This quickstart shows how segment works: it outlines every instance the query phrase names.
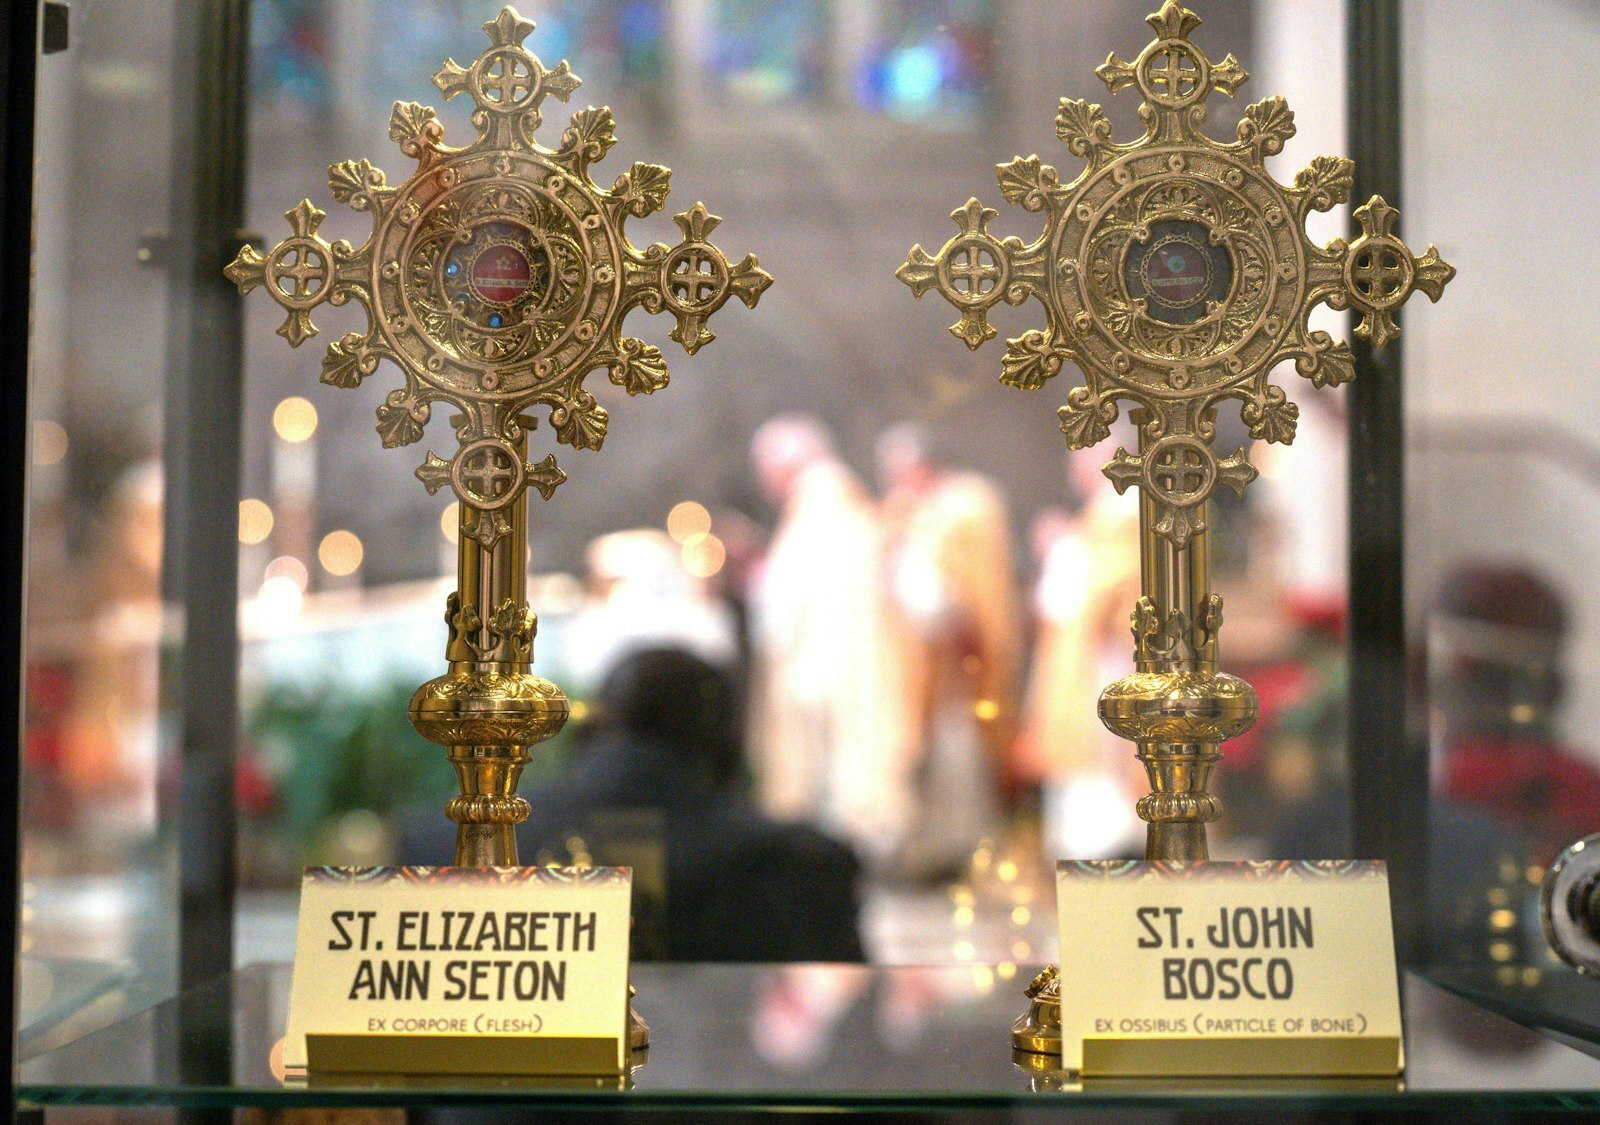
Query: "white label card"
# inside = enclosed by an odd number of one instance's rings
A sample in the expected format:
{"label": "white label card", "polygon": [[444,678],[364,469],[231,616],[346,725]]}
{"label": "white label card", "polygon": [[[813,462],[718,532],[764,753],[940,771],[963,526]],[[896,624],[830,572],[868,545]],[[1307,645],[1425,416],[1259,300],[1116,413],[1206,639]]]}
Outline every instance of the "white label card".
{"label": "white label card", "polygon": [[625,868],[339,868],[307,868],[303,882],[284,1062],[290,1068],[447,1073],[620,1073],[628,1062],[628,982],[631,872]]}
{"label": "white label card", "polygon": [[1089,1075],[1395,1074],[1401,1069],[1401,1023],[1386,870],[1380,862],[1319,861],[1171,863],[1110,861],[1059,863],[1057,885],[1060,931],[1063,1067]]}

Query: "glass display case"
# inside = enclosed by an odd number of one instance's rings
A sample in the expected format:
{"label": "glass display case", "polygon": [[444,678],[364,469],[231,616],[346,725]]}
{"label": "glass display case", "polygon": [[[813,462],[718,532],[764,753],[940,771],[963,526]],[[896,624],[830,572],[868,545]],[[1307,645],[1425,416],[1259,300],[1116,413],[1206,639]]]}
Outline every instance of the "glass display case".
{"label": "glass display case", "polygon": [[[1094,67],[1149,38],[1137,12],[1098,0],[536,0],[530,48],[583,78],[570,103],[544,106],[551,137],[584,105],[610,105],[619,127],[597,184],[644,158],[671,166],[674,212],[707,198],[776,282],[648,402],[593,378],[613,425],[603,454],[561,450],[571,478],[529,517],[528,600],[539,616],[537,670],[566,689],[572,718],[527,766],[523,861],[633,866],[635,979],[654,1042],[619,1082],[287,1081],[273,1060],[283,1029],[300,869],[309,864],[447,863],[451,767],[406,721],[407,698],[437,668],[461,527],[456,503],[409,480],[413,460],[372,433],[382,394],[327,385],[319,353],[359,326],[354,307],[319,309],[322,336],[293,351],[276,336],[284,310],[240,295],[222,271],[243,241],[265,251],[302,195],[329,212],[322,236],[361,244],[367,219],[331,204],[328,165],[364,155],[396,168],[390,104],[431,102],[454,137],[469,115],[428,82],[445,58],[470,59],[499,4],[446,0],[71,0],[6,13],[3,314],[16,342],[6,360],[13,494],[3,527],[8,666],[17,681],[13,1083],[21,1105],[210,1107],[524,1105],[573,1108],[1204,1111],[1600,1108],[1600,988],[1550,950],[1539,895],[1555,857],[1600,826],[1599,607],[1586,603],[1600,461],[1573,410],[1588,374],[1582,226],[1560,217],[1587,196],[1596,128],[1559,85],[1528,82],[1530,58],[1576,70],[1600,40],[1600,16],[1585,6],[1538,0],[1511,27],[1493,3],[1398,0],[1199,2],[1196,41],[1250,70],[1238,98],[1212,97],[1208,132],[1230,138],[1251,101],[1283,94],[1299,131],[1267,165],[1282,182],[1324,152],[1354,157],[1353,204],[1381,192],[1459,271],[1444,301],[1407,311],[1402,339],[1379,352],[1353,337],[1354,382],[1312,393],[1287,366],[1275,376],[1302,408],[1292,446],[1252,438],[1232,408],[1218,420],[1218,446],[1247,448],[1261,479],[1215,499],[1210,552],[1229,615],[1223,665],[1256,685],[1262,719],[1226,746],[1212,786],[1226,812],[1211,833],[1214,858],[1381,858],[1389,863],[1408,1041],[1399,1082],[1088,1083],[1011,1055],[1008,1033],[1029,978],[1057,953],[1052,861],[1140,855],[1142,773],[1094,715],[1101,686],[1132,667],[1126,615],[1138,591],[1137,505],[1098,474],[1111,448],[1069,454],[1042,398],[996,387],[999,347],[968,354],[894,278],[908,246],[931,239],[958,193],[992,196],[996,161],[1036,151],[1077,172],[1047,128],[1063,96],[1101,102],[1119,139],[1137,135],[1136,98],[1106,94]],[[1353,237],[1343,208],[1309,217],[1314,241]],[[638,243],[676,238],[668,212],[631,223]],[[1037,318],[1001,304],[990,315],[1004,340]],[[1309,326],[1347,338],[1355,318],[1322,307]],[[670,320],[637,315],[629,329],[664,347]],[[1012,209],[993,229],[1034,238],[1035,220]],[[449,442],[442,406],[427,439]]]}

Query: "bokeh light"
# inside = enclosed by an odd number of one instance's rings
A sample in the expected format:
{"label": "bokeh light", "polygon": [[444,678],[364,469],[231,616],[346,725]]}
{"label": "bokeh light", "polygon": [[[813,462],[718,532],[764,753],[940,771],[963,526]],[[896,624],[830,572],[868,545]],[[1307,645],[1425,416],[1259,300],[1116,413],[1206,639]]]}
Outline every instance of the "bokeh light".
{"label": "bokeh light", "polygon": [[269,562],[264,571],[265,582],[281,579],[291,582],[303,592],[309,581],[309,573],[304,563],[292,556],[281,556]]}
{"label": "bokeh light", "polygon": [[887,83],[889,98],[894,103],[916,106],[934,100],[938,93],[943,78],[940,60],[936,51],[929,45],[920,44],[894,52],[887,61]]}
{"label": "bokeh light", "polygon": [[239,502],[239,520],[238,537],[240,542],[249,545],[259,544],[269,536],[274,526],[274,516],[270,507],[260,499],[248,498]]}
{"label": "bokeh light", "polygon": [[726,548],[718,537],[707,533],[693,537],[683,545],[681,556],[684,568],[692,576],[698,578],[709,578],[720,572],[726,560]]}
{"label": "bokeh light", "polygon": [[318,558],[324,569],[334,576],[344,576],[354,573],[360,566],[365,552],[358,536],[347,530],[340,529],[328,533],[321,541],[318,548]]}
{"label": "bokeh light", "polygon": [[32,429],[32,458],[35,465],[52,465],[61,461],[66,455],[69,444],[68,436],[63,426],[54,420],[46,419],[35,419]]}
{"label": "bokeh light", "polygon": [[460,519],[460,506],[459,501],[451,501],[442,512],[440,519],[440,529],[443,536],[449,543],[455,544],[459,543]]}
{"label": "bokeh light", "polygon": [[279,437],[290,443],[300,443],[310,438],[317,428],[318,420],[316,408],[309,400],[298,396],[290,396],[278,403],[273,414],[273,426]]}
{"label": "bokeh light", "polygon": [[702,505],[693,501],[685,501],[673,506],[667,518],[667,530],[672,539],[680,544],[686,544],[694,537],[708,534],[711,527],[711,518],[707,509]]}

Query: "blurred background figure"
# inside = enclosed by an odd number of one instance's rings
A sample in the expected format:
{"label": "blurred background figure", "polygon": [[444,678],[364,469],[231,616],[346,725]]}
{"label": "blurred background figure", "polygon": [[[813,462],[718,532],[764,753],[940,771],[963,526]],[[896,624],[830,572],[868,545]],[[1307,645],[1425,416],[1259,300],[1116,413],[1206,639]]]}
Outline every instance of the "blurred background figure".
{"label": "blurred background figure", "polygon": [[1006,753],[1016,714],[1016,680],[1021,652],[1015,578],[1005,500],[990,481],[974,473],[953,471],[934,460],[925,430],[903,422],[887,430],[877,442],[876,461],[885,496],[883,503],[885,600],[903,682],[904,709],[908,720],[906,773],[915,815],[898,864],[903,873],[920,879],[958,873],[981,840],[1000,829],[1002,785],[1010,779]]}
{"label": "blurred background figure", "polygon": [[[1138,506],[1135,497],[1118,495],[1099,472],[1106,453],[1092,449],[1067,454],[1068,491],[1076,510],[1043,513],[1034,523],[1033,538],[1041,569],[1032,605],[1036,620],[1036,640],[1015,756],[1020,777],[1040,787],[1045,854],[1088,859],[1140,852],[1141,824],[1133,814],[1132,803],[1146,788],[1130,747],[1105,729],[1098,719],[1098,697],[1103,686],[1132,670],[1129,616],[1140,592]],[[1134,441],[1130,431],[1119,444],[1130,447]]]}
{"label": "blurred background figure", "polygon": [[570,850],[586,850],[596,862],[623,862],[606,837],[606,823],[636,827],[642,822],[618,815],[627,811],[652,813],[665,846],[665,887],[650,906],[661,918],[643,919],[665,934],[661,947],[647,952],[673,961],[861,961],[855,883],[860,868],[851,849],[806,825],[776,824],[759,811],[748,789],[742,736],[743,714],[731,676],[681,648],[643,648],[622,658],[601,685],[568,774],[527,793],[534,812],[520,830],[522,855],[568,858]]}
{"label": "blurred background figure", "polygon": [[160,573],[162,542],[162,473],[159,463],[149,459],[127,470],[113,486],[90,570],[92,575],[84,600],[96,610],[81,629],[93,642],[82,647],[62,742],[61,780],[75,813],[72,830],[95,868],[129,846],[150,843],[157,814],[159,659],[145,638],[161,631]]}
{"label": "blurred background figure", "polygon": [[1556,724],[1566,689],[1563,650],[1571,620],[1566,598],[1543,577],[1516,563],[1475,561],[1458,566],[1441,585],[1429,623],[1428,682],[1433,721],[1430,728],[1436,784],[1450,797],[1475,809],[1525,838],[1538,862],[1546,864],[1571,842],[1600,828],[1600,771],[1557,737]]}
{"label": "blurred background figure", "polygon": [[808,821],[857,846],[869,863],[889,857],[904,839],[911,811],[908,772],[909,724],[901,694],[900,657],[890,639],[880,579],[884,557],[882,537],[868,492],[840,459],[823,424],[813,416],[784,415],[767,422],[753,435],[752,458],[761,486],[780,513],[769,551],[752,588],[752,628],[756,661],[752,755],[764,808],[778,819]]}
{"label": "blurred background figure", "polygon": [[597,684],[607,671],[630,652],[669,644],[687,649],[709,661],[725,666],[737,658],[735,615],[708,589],[707,580],[686,570],[681,546],[667,533],[655,528],[636,528],[603,535],[592,541],[585,552],[586,576],[583,604],[564,633],[565,657],[577,683]]}

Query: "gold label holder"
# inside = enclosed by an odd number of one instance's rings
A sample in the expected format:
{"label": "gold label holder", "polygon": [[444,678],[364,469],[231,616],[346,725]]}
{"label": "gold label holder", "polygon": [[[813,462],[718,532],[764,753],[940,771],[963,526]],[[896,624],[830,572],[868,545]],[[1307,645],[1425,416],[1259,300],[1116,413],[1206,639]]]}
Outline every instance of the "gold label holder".
{"label": "gold label holder", "polygon": [[617,1075],[620,1037],[588,1036],[545,1037],[321,1033],[310,1032],[306,1035],[308,1071],[316,1073],[411,1074],[501,1076],[531,1075],[556,1076]]}
{"label": "gold label holder", "polygon": [[1085,1078],[1128,1078],[1158,1076],[1166,1078],[1258,1078],[1297,1077],[1307,1075],[1346,1077],[1388,1077],[1401,1073],[1402,1047],[1399,1035],[1315,1039],[1290,1037],[1270,1038],[1222,1037],[1200,1039],[1169,1037],[1084,1037],[1081,1075]]}

